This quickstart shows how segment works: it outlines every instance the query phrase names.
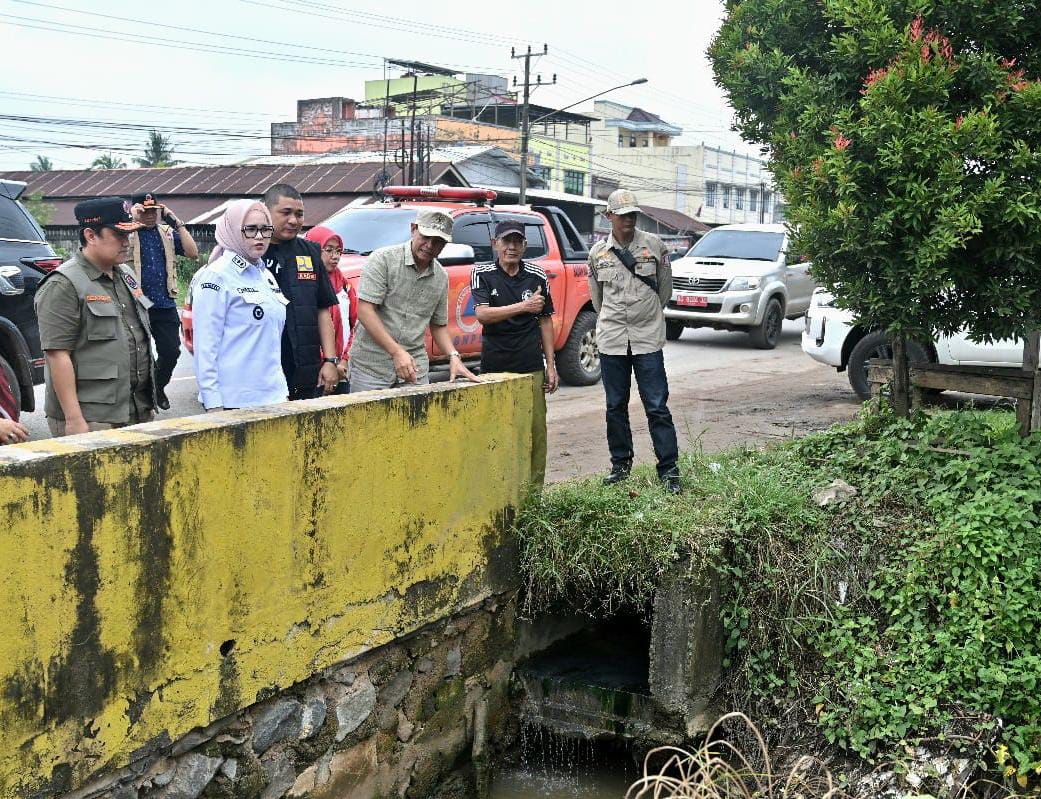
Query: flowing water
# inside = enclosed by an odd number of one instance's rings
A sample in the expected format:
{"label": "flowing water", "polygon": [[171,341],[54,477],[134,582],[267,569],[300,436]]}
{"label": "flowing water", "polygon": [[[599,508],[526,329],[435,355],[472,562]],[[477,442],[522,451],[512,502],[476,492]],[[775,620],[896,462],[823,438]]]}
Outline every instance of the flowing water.
{"label": "flowing water", "polygon": [[625,744],[599,744],[587,739],[561,736],[538,725],[524,724],[522,728],[519,764],[501,769],[496,776],[491,788],[490,799],[623,799],[630,785],[638,776],[638,770]]}
{"label": "flowing water", "polygon": [[621,773],[614,773],[610,770],[592,772],[583,770],[568,774],[524,766],[506,770],[497,776],[491,788],[490,799],[532,799],[539,797],[546,799],[623,799],[631,781]]}

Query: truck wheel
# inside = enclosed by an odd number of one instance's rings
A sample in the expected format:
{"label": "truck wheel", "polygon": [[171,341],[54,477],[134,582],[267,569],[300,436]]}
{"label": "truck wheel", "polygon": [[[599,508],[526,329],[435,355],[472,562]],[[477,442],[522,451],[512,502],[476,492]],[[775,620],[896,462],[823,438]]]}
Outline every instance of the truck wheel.
{"label": "truck wheel", "polygon": [[774,298],[769,301],[765,311],[762,323],[749,331],[752,344],[759,349],[774,349],[779,339],[784,318],[783,306],[778,299]]}
{"label": "truck wheel", "polygon": [[[868,380],[868,361],[875,359],[892,359],[892,347],[889,336],[880,331],[872,331],[863,337],[854,347],[850,355],[847,367],[849,383],[860,399],[867,400],[871,395],[870,384]],[[931,359],[926,348],[916,341],[908,341],[907,346],[909,364],[931,363]],[[931,391],[929,396],[936,396]]]}
{"label": "truck wheel", "polygon": [[597,314],[591,310],[584,310],[578,314],[565,344],[557,353],[556,362],[558,373],[562,381],[570,385],[584,386],[596,384],[601,379],[601,368],[599,352],[596,343],[596,330]]}
{"label": "truck wheel", "polygon": [[20,412],[22,408],[21,403],[21,388],[16,373],[7,360],[2,356],[0,356],[0,371],[7,379],[17,407]]}
{"label": "truck wheel", "polygon": [[666,319],[666,339],[670,341],[678,340],[681,336],[685,326],[682,322],[674,320]]}

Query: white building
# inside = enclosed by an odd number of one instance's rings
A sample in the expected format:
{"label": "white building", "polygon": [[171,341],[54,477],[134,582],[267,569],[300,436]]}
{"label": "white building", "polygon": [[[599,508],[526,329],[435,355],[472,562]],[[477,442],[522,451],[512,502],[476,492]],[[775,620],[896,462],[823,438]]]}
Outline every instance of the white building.
{"label": "white building", "polygon": [[642,204],[679,211],[710,225],[733,223],[783,220],[783,200],[773,189],[771,177],[762,159],[704,145],[673,145],[673,141],[682,133],[682,129],[666,122],[653,113],[608,101],[597,101],[590,115],[596,118],[591,127],[594,196],[604,197],[614,188],[621,186],[634,190]]}

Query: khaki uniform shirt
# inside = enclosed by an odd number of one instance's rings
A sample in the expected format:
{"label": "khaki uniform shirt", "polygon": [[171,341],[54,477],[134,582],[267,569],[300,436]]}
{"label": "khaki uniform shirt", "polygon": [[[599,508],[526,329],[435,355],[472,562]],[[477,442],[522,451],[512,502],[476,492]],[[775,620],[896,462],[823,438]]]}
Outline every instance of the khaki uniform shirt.
{"label": "khaki uniform shirt", "polygon": [[[412,253],[410,241],[403,244],[379,249],[372,253],[362,270],[358,294],[358,299],[376,305],[378,314],[389,335],[416,359],[417,377],[421,383],[428,374],[429,363],[424,342],[424,334],[429,325],[447,326],[447,301],[449,282],[447,273],[436,259],[425,269],[419,272]],[[389,387],[397,380],[391,356],[373,340],[363,325],[359,325],[350,352],[350,368],[367,376],[374,381],[385,382]]]}
{"label": "khaki uniform shirt", "polygon": [[636,273],[657,279],[657,295],[643,282],[633,275],[611,251],[617,244],[612,236],[593,245],[589,255],[589,285],[592,302],[598,313],[596,334],[598,350],[605,355],[648,354],[662,350],[666,341],[664,309],[672,294],[672,271],[667,251],[662,241],[655,235],[637,230],[627,249],[636,258]]}
{"label": "khaki uniform shirt", "polygon": [[[152,361],[150,337],[135,310],[136,300],[124,281],[114,272],[111,276],[104,273],[88,260],[80,251],[72,259],[82,267],[88,278],[106,287],[119,312],[119,323],[125,331],[131,395],[129,418],[129,424],[152,419],[153,408],[150,370]],[[81,301],[75,288],[69,280],[56,276],[45,281],[38,291],[36,300],[38,309],[46,309],[46,313],[38,313],[42,349],[76,351],[81,333],[82,316]]]}

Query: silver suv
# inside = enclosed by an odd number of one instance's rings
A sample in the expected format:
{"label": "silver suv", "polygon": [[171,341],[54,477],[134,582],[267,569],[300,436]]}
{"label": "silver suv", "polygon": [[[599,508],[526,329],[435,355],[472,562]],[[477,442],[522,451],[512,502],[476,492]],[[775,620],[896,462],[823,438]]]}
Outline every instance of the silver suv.
{"label": "silver suv", "polygon": [[718,227],[708,232],[687,252],[686,256],[673,262],[673,295],[665,310],[668,340],[677,340],[685,327],[704,327],[749,333],[753,345],[764,350],[776,347],[784,319],[801,317],[808,308],[815,285],[806,262],[789,263],[787,259],[788,239],[786,227],[780,224],[736,224]]}

